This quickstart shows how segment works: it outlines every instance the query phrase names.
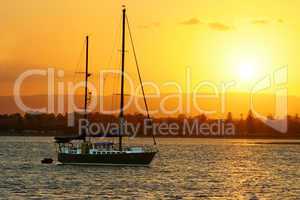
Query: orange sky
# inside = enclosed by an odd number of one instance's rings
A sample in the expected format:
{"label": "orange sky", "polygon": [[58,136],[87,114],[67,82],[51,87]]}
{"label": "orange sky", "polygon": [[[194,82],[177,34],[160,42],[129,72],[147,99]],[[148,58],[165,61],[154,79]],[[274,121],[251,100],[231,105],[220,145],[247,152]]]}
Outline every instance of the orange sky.
{"label": "orange sky", "polygon": [[[73,77],[81,52],[85,35],[89,34],[91,38],[91,71],[95,74],[100,69],[119,68],[120,58],[119,59],[121,6],[126,3],[128,10],[128,15],[134,34],[136,47],[142,70],[144,80],[151,80],[161,85],[166,81],[175,81],[185,87],[185,70],[189,65],[192,75],[191,86],[195,85],[202,80],[208,80],[216,84],[223,81],[228,82],[233,80],[237,83],[231,90],[238,91],[247,91],[256,82],[280,67],[288,65],[288,86],[289,94],[300,96],[297,87],[300,83],[298,76],[300,63],[298,52],[300,52],[300,43],[298,39],[300,35],[299,9],[300,1],[292,0],[281,1],[277,0],[192,0],[184,1],[180,0],[148,1],[135,0],[119,1],[89,0],[28,0],[24,1],[10,0],[1,3],[0,34],[0,59],[1,95],[11,95],[14,81],[22,71],[29,69],[44,69],[48,67],[53,67],[65,70],[66,77]],[[23,95],[47,93],[45,79],[33,77],[27,81],[22,89]],[[133,54],[129,47],[127,66],[129,73],[134,73]],[[162,92],[176,92],[175,88],[161,87]]]}

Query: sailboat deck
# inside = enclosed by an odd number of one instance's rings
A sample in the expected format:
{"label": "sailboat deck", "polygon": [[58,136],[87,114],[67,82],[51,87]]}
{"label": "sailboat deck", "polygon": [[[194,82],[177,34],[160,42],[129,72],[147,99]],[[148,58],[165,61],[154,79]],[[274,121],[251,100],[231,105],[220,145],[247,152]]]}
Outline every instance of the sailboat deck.
{"label": "sailboat deck", "polygon": [[[117,149],[113,144],[107,144],[103,145],[103,146],[96,143],[97,144],[88,144],[88,145],[83,143],[79,144],[74,144],[70,143],[66,144],[63,144],[59,145],[58,151],[59,153],[70,154],[88,154],[92,155],[113,154],[122,154],[127,153],[125,154],[138,153],[151,152],[156,151],[150,147],[139,147],[135,146],[122,148],[124,149],[120,151],[121,150]],[[88,147],[89,145],[88,149],[85,149],[87,145]]]}

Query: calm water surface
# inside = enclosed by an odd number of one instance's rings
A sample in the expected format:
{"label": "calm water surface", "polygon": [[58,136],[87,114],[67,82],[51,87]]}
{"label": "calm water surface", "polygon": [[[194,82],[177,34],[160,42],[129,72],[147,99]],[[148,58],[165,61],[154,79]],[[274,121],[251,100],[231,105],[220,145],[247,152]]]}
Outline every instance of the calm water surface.
{"label": "calm water surface", "polygon": [[[50,138],[0,137],[0,199],[252,199],[300,199],[300,145],[294,144],[272,144],[267,140],[224,140],[202,139],[159,139],[160,152],[150,168],[110,167],[96,167],[76,166],[46,165],[40,164],[40,160],[45,157],[55,157],[55,147]],[[144,140],[137,140],[138,143],[149,142]]]}

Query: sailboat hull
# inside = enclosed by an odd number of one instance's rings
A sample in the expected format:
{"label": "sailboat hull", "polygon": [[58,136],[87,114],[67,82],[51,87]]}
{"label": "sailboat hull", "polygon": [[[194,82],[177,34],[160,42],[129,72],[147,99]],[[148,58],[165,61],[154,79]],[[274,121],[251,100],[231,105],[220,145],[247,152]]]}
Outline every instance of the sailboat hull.
{"label": "sailboat hull", "polygon": [[61,164],[82,165],[110,165],[131,166],[149,166],[152,161],[156,153],[157,152],[144,152],[140,153],[133,153],[111,154],[99,154],[95,155],[89,154],[73,154],[59,153],[58,156],[58,160]]}

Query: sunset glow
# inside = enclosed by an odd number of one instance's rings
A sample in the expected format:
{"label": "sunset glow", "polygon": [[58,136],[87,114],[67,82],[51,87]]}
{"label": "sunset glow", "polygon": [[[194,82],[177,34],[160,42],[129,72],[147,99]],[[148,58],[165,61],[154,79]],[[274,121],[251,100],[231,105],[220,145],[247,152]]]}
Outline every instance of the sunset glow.
{"label": "sunset glow", "polygon": [[[30,0],[21,2],[14,0],[3,3],[0,9],[2,16],[0,20],[1,26],[0,72],[2,88],[1,96],[12,96],[15,81],[22,72],[32,69],[46,69],[51,66],[57,70],[64,70],[64,82],[74,81],[75,71],[82,71],[84,67],[84,55],[82,57],[83,39],[87,33],[90,37],[90,70],[93,75],[90,80],[98,86],[98,74],[100,70],[113,69],[120,69],[120,21],[121,17],[120,12],[122,5],[126,4],[140,66],[144,80],[150,80],[157,84],[162,93],[178,93],[177,89],[172,86],[164,86],[165,81],[172,81],[180,84],[183,93],[188,93],[186,79],[187,67],[190,71],[190,88],[195,87],[200,81],[209,81],[216,85],[226,82],[235,81],[235,85],[229,88],[229,92],[238,92],[248,93],[255,83],[265,76],[272,75],[279,67],[288,66],[288,93],[292,96],[300,96],[298,88],[300,83],[298,78],[300,61],[298,54],[300,47],[299,37],[300,31],[298,10],[300,2],[296,1],[242,1],[235,0],[221,1],[215,0],[205,1],[191,0],[187,3],[182,1],[156,1],[147,2],[134,0],[107,2],[94,0],[73,2],[65,0],[44,1]],[[47,82],[43,77],[31,76],[21,88],[22,95],[38,95],[47,93]],[[131,47],[127,44],[126,63],[126,71],[130,74],[135,76],[134,58]],[[113,93],[112,76],[105,79],[105,96]],[[260,92],[272,94],[272,90],[265,90]],[[146,88],[146,92],[151,93],[153,88]],[[59,93],[56,86],[54,94]],[[80,80],[80,76],[76,75],[76,80]]]}

